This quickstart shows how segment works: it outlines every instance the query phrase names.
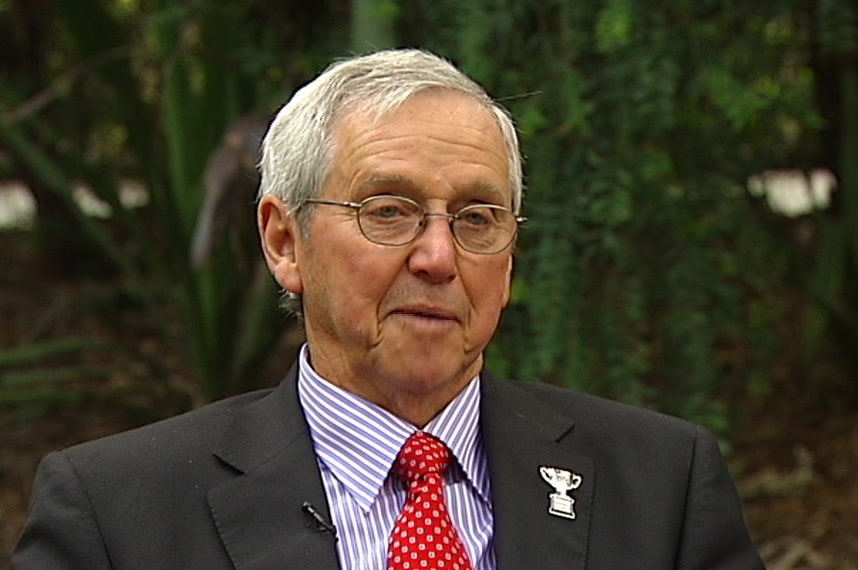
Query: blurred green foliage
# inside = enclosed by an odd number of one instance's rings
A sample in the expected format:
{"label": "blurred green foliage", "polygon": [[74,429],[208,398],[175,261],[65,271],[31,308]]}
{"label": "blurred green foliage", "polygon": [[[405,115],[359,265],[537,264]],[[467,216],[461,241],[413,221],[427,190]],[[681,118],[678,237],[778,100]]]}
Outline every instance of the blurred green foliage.
{"label": "blurred green foliage", "polygon": [[[15,3],[7,10],[4,25],[14,41],[4,45],[0,99],[5,118],[0,124],[0,138],[12,165],[2,175],[23,180],[35,194],[39,207],[37,231],[46,255],[69,272],[118,274],[130,295],[151,313],[163,313],[164,331],[195,370],[197,399],[215,399],[260,383],[261,372],[284,327],[276,309],[276,293],[270,280],[258,271],[259,263],[240,248],[221,246],[204,267],[190,266],[190,244],[203,199],[203,176],[209,158],[230,123],[247,112],[266,114],[299,82],[307,79],[328,57],[321,34],[327,15],[324,9],[280,12],[262,3],[226,4],[219,2],[176,3],[167,0],[145,3],[82,0],[75,3]],[[83,182],[112,211],[109,221],[86,216],[74,198],[75,186]],[[144,186],[149,203],[141,209],[127,209],[121,201],[121,188],[128,179]],[[252,187],[229,216],[236,227],[253,227],[255,218]],[[304,54],[284,63],[280,49]],[[178,331],[167,325],[178,320],[184,324]],[[278,34],[295,32],[284,41]]]}
{"label": "blurred green foliage", "polygon": [[[515,303],[506,316],[502,333],[491,353],[493,365],[510,374],[558,383],[664,409],[726,431],[730,418],[722,396],[732,389],[767,392],[788,349],[780,327],[801,327],[818,305],[799,305],[804,314],[789,315],[788,297],[793,287],[806,289],[818,271],[819,242],[797,246],[790,221],[779,219],[744,190],[748,176],[774,168],[829,167],[842,177],[838,197],[856,193],[844,170],[858,155],[826,157],[819,146],[824,121],[858,115],[858,105],[820,109],[812,54],[824,44],[813,23],[827,8],[786,1],[743,5],[696,1],[504,2],[424,2],[421,43],[452,57],[507,103],[520,123],[528,165],[528,226],[521,237]],[[850,320],[840,333],[855,336],[855,278],[824,279],[828,298],[853,298],[843,309]],[[858,210],[847,208],[835,220],[825,213],[815,216],[815,232],[842,223],[858,224]],[[855,260],[828,258],[828,262],[849,273]],[[831,16],[854,33],[854,19]],[[830,326],[824,326],[815,340],[832,338]],[[852,353],[848,341],[841,345],[843,358]],[[833,248],[847,243],[837,236]],[[807,353],[808,362],[822,353]]]}
{"label": "blurred green foliage", "polygon": [[[142,306],[184,323],[180,330],[164,329],[191,364],[201,396],[210,399],[256,386],[284,326],[270,279],[259,285],[256,265],[225,241],[206,268],[191,267],[187,254],[203,197],[205,167],[222,134],[235,119],[250,114],[265,116],[334,57],[392,43],[426,47],[452,59],[511,109],[520,127],[526,160],[528,223],[520,238],[513,298],[490,354],[491,367],[511,376],[562,384],[670,411],[726,432],[730,422],[726,393],[766,394],[786,354],[808,366],[799,371],[810,384],[814,359],[833,356],[846,375],[858,373],[858,297],[855,280],[858,273],[858,2],[848,1],[737,3],[684,0],[525,1],[521,0],[329,0],[298,8],[261,2],[83,0],[73,3],[0,3],[0,33],[11,40],[0,44],[0,176],[25,180],[39,198],[42,246],[72,267],[115,272]],[[832,208],[795,220],[780,218],[744,189],[749,176],[772,169],[829,167],[841,182]],[[71,195],[77,182],[83,182],[114,211],[109,222],[83,216]],[[127,179],[143,182],[151,202],[133,211],[122,206],[118,188]],[[798,357],[791,327],[803,331]],[[251,194],[241,215],[253,219]]]}

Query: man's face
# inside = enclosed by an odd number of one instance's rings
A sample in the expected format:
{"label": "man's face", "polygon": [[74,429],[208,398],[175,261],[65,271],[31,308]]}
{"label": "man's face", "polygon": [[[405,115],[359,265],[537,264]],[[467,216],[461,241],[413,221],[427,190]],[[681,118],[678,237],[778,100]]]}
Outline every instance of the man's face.
{"label": "man's face", "polygon": [[[473,254],[461,249],[455,242],[447,218],[430,217],[422,234],[411,244],[393,247],[374,244],[362,236],[352,208],[316,204],[308,236],[304,237],[284,208],[273,201],[260,205],[267,259],[280,285],[303,294],[305,323],[312,365],[326,379],[381,406],[417,425],[423,425],[450,401],[482,368],[482,353],[497,327],[500,313],[508,301],[512,263],[511,248],[492,255]],[[481,203],[511,206],[507,156],[503,138],[491,113],[471,98],[451,91],[426,91],[411,98],[396,111],[377,121],[360,112],[346,114],[334,127],[334,164],[319,199],[359,202],[373,195],[391,194],[409,197],[431,212],[455,212],[467,205]],[[290,239],[270,239],[267,220],[288,233]]]}

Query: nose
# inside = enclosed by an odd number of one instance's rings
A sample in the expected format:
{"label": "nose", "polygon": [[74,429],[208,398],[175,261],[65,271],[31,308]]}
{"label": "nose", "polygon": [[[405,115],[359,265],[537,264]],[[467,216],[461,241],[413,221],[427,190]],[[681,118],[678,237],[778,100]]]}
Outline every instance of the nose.
{"label": "nose", "polygon": [[449,215],[428,213],[425,219],[423,230],[412,245],[413,249],[408,259],[409,270],[416,275],[433,283],[446,283],[455,279],[457,272],[457,248],[450,223]]}

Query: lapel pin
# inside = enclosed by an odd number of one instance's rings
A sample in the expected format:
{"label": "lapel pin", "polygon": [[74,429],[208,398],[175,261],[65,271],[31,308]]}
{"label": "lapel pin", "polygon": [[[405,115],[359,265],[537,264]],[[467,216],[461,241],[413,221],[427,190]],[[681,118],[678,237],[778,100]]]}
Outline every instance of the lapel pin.
{"label": "lapel pin", "polygon": [[569,491],[577,489],[582,483],[582,476],[564,469],[553,467],[542,466],[538,469],[544,481],[553,487],[554,492],[549,495],[550,503],[548,512],[553,515],[570,519],[576,519],[576,514],[574,508],[575,499],[565,494]]}

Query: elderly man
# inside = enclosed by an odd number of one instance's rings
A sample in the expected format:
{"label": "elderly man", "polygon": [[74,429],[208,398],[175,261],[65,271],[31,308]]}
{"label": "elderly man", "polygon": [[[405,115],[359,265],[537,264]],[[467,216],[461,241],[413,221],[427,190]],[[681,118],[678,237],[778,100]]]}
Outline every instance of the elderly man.
{"label": "elderly man", "polygon": [[504,381],[485,371],[483,354],[509,298],[514,244],[521,218],[521,170],[516,132],[510,118],[481,88],[442,59],[418,50],[392,50],[339,62],[297,93],[279,113],[264,140],[259,225],[265,259],[292,308],[303,315],[308,343],[279,388],[229,399],[163,422],[49,455],[40,466],[29,520],[13,560],[17,569],[278,569],[668,569],[754,569],[763,567],[749,539],[734,486],[713,438],[702,429],[676,419],[544,385]]}

